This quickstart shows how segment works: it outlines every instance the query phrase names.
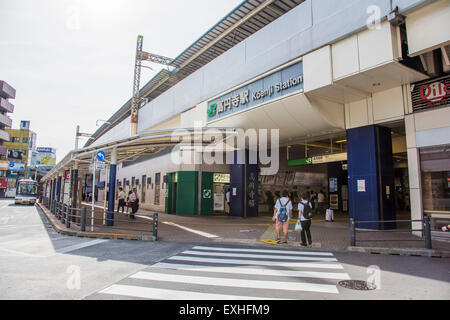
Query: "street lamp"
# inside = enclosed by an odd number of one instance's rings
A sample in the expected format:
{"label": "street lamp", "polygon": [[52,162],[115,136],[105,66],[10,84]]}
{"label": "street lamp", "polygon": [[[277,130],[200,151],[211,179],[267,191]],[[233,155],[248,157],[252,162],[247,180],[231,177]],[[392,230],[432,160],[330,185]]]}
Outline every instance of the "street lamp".
{"label": "street lamp", "polygon": [[[79,150],[78,149],[78,145],[79,137],[86,137],[92,139],[93,139],[93,134],[85,133],[81,133],[80,131],[80,127],[81,126],[77,125],[76,130],[75,147],[75,151]],[[109,125],[111,126],[112,124],[109,122],[105,120],[96,120],[96,126],[99,126],[98,122],[104,122]]]}

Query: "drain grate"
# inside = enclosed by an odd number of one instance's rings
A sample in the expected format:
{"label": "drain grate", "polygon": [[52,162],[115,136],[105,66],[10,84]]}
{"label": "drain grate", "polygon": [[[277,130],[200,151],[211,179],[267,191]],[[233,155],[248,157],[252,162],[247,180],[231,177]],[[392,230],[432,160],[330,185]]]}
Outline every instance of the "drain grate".
{"label": "drain grate", "polygon": [[376,289],[376,285],[366,281],[356,280],[343,280],[345,281],[340,281],[338,284],[342,287],[353,290],[358,290],[363,291],[374,290]]}

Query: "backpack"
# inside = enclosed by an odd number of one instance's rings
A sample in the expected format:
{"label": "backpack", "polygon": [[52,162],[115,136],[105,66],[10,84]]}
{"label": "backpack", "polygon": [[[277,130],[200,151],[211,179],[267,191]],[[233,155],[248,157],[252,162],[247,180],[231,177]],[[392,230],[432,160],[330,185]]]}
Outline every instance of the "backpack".
{"label": "backpack", "polygon": [[313,211],[311,207],[310,206],[310,202],[308,201],[307,203],[303,203],[302,201],[303,207],[302,214],[304,218],[309,219],[311,219],[313,216]]}
{"label": "backpack", "polygon": [[277,216],[277,220],[281,222],[286,222],[288,219],[288,214],[286,206],[290,201],[290,200],[285,204],[284,205],[282,204],[280,199],[279,199],[281,207],[278,212]]}

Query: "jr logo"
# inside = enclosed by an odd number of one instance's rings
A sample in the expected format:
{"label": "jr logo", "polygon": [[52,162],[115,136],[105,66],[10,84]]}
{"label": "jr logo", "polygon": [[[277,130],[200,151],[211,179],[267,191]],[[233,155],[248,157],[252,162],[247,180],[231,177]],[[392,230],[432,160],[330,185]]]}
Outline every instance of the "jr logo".
{"label": "jr logo", "polygon": [[211,104],[207,110],[207,113],[209,117],[211,117],[215,115],[216,114],[217,104],[212,104],[212,106]]}

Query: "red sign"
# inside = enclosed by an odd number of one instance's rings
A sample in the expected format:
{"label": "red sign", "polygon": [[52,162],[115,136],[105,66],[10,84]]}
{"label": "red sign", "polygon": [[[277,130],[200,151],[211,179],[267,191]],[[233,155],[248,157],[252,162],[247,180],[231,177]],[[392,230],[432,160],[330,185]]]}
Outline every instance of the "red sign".
{"label": "red sign", "polygon": [[70,170],[66,170],[65,173],[65,180],[70,180],[71,177]]}
{"label": "red sign", "polygon": [[414,85],[414,88],[412,92],[412,96],[413,108],[414,112],[418,111],[422,111],[431,108],[443,106],[447,105],[449,103],[450,91],[450,77],[446,76],[438,79],[434,79],[419,83]]}
{"label": "red sign", "polygon": [[6,189],[7,187],[7,182],[6,178],[0,178],[0,189]]}

